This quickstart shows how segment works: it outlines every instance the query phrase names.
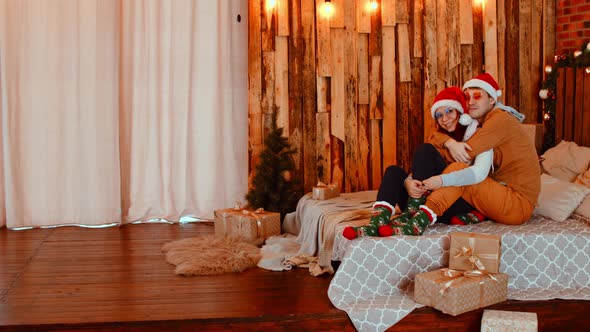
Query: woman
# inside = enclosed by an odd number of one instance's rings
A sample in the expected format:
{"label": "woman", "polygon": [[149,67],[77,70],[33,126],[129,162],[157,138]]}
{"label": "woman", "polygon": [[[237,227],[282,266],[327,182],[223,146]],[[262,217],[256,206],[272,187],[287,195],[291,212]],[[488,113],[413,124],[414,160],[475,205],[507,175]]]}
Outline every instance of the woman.
{"label": "woman", "polygon": [[[493,154],[491,150],[478,155],[471,167],[447,175],[439,176],[449,162],[454,161],[446,150],[437,150],[432,144],[422,144],[416,150],[412,165],[412,173],[410,177],[400,166],[390,166],[386,170],[377,195],[377,200],[373,207],[374,213],[368,226],[356,227],[347,227],[342,234],[350,240],[360,236],[386,236],[394,234],[421,234],[420,225],[410,225],[404,224],[425,200],[425,196],[430,190],[442,185],[467,185],[481,182],[487,175],[491,166]],[[464,141],[471,137],[477,128],[477,122],[473,121],[468,115],[463,116],[468,110],[463,92],[458,87],[450,87],[443,90],[436,96],[435,101],[431,108],[431,115],[436,121],[438,133],[443,133],[458,141]],[[459,199],[439,218],[439,222],[457,224],[477,223],[483,220],[483,215],[474,210],[465,200]],[[396,205],[404,212],[394,220],[392,227],[380,228],[381,226],[390,224],[390,219]],[[447,183],[443,183],[443,177],[447,178]]]}

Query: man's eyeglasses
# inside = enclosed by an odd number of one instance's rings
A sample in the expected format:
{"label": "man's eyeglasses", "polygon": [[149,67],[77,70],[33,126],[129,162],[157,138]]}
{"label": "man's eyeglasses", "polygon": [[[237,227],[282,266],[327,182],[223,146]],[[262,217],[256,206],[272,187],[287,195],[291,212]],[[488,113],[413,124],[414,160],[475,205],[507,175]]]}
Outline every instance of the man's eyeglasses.
{"label": "man's eyeglasses", "polygon": [[446,115],[446,116],[450,116],[455,110],[452,108],[447,108],[442,112],[435,112],[434,115],[435,119],[438,120],[442,118],[442,117]]}
{"label": "man's eyeglasses", "polygon": [[470,94],[467,92],[464,93],[465,98],[468,103],[471,98],[473,98],[474,100],[478,100],[481,99],[483,95],[481,91],[475,91],[471,94]]}

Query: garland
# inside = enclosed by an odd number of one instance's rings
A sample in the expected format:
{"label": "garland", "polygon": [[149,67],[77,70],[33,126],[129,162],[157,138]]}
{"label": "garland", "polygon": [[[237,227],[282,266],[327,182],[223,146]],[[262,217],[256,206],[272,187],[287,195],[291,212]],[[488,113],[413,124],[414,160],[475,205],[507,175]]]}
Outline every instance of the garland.
{"label": "garland", "polygon": [[590,42],[586,42],[580,49],[568,54],[554,55],[554,64],[545,66],[546,80],[542,83],[542,87],[539,92],[539,96],[543,101],[543,116],[544,126],[546,129],[544,137],[543,152],[555,145],[555,127],[556,95],[556,84],[559,68],[568,67],[577,68],[582,67],[586,67],[585,71],[587,75],[590,75]]}

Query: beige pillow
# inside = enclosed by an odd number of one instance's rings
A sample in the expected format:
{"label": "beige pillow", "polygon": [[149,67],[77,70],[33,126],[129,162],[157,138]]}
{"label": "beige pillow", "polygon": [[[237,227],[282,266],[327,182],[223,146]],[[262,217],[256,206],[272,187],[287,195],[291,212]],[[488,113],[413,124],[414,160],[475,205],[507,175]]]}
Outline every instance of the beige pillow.
{"label": "beige pillow", "polygon": [[583,185],[590,188],[590,168],[583,173],[577,176],[577,177],[574,182],[575,183]]}
{"label": "beige pillow", "polygon": [[590,188],[577,184],[564,181],[547,174],[541,174],[541,190],[538,201],[538,205],[535,209],[534,213],[557,221],[563,221],[569,217],[580,204],[587,194],[590,193]]}
{"label": "beige pillow", "polygon": [[590,162],[590,148],[586,147],[578,146],[575,142],[561,141],[558,145],[546,151],[542,156],[543,160],[542,165],[545,171],[549,174],[564,181],[573,182],[577,176],[587,170]]}
{"label": "beige pillow", "polygon": [[590,219],[590,195],[587,195],[586,197],[578,207],[575,211],[575,213],[584,217]]}
{"label": "beige pillow", "polygon": [[[582,202],[575,211],[575,213],[583,216],[589,219],[590,219],[590,195],[588,195]],[[590,169],[586,170],[583,174],[581,174],[576,178],[575,183],[583,185],[590,188]]]}

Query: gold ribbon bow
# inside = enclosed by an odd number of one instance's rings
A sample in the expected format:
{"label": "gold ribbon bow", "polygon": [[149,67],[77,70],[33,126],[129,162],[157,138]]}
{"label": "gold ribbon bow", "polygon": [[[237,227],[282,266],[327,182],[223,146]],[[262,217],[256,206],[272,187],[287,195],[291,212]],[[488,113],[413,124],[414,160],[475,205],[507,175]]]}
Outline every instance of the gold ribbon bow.
{"label": "gold ribbon bow", "polygon": [[261,235],[262,231],[261,232],[262,226],[262,222],[260,216],[260,214],[264,213],[264,209],[262,207],[257,209],[253,212],[249,210],[245,209],[242,209],[242,213],[245,215],[249,215],[255,218],[256,220],[256,224],[257,228],[256,233],[257,231],[257,237],[258,239]]}
{"label": "gold ribbon bow", "polygon": [[[443,278],[448,279],[443,285],[443,286],[439,292],[442,296],[446,291],[449,288],[454,284],[465,278],[478,279],[476,278],[487,277],[497,282],[497,278],[485,270],[476,270],[460,271],[447,268],[444,268],[440,270],[443,276]],[[478,283],[483,284],[483,279]]]}
{"label": "gold ribbon bow", "polygon": [[469,238],[469,247],[464,246],[460,247],[454,257],[458,258],[463,256],[466,257],[471,264],[472,268],[475,267],[479,270],[485,271],[486,269],[484,265],[481,261],[481,259],[498,259],[498,254],[480,254],[482,253],[476,254],[475,251],[475,237],[471,236]]}
{"label": "gold ribbon bow", "polygon": [[443,274],[443,278],[451,279],[445,283],[440,291],[441,296],[444,296],[445,291],[455,283],[466,278],[477,279],[481,278],[482,279],[478,282],[479,286],[479,307],[482,307],[484,302],[484,294],[483,287],[484,281],[482,277],[488,277],[497,283],[497,278],[488,272],[484,270],[475,270],[461,271],[445,268],[440,270]]}

